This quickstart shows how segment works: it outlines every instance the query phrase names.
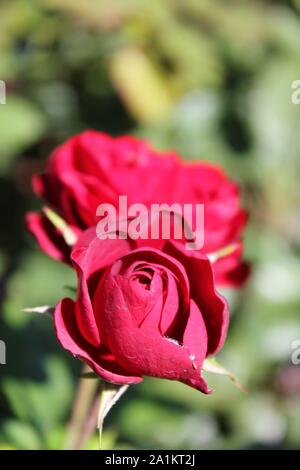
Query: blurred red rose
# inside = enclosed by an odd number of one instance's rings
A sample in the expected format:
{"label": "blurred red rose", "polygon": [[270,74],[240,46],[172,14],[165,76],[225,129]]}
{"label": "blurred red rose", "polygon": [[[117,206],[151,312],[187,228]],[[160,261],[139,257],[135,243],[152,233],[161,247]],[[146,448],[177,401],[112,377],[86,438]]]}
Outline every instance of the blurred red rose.
{"label": "blurred red rose", "polygon": [[248,218],[247,212],[240,207],[240,193],[238,185],[229,179],[221,168],[209,162],[182,163],[176,186],[177,190],[173,197],[177,203],[200,203],[204,204],[204,227],[205,231],[203,252],[207,254],[216,253],[227,247],[232,247],[228,255],[223,256],[213,264],[216,283],[219,285],[236,287],[240,285],[247,279],[249,272],[249,265],[242,260],[242,233]]}
{"label": "blurred red rose", "polygon": [[[106,134],[89,130],[69,139],[55,150],[50,157],[44,174],[35,175],[33,179],[33,188],[37,195],[41,197],[74,229],[81,231],[96,224],[96,209],[102,203],[109,203],[117,206],[119,195],[127,195],[129,204],[142,203],[148,206],[152,203],[168,200],[173,191],[174,178],[178,171],[178,158],[175,153],[160,153],[152,149],[147,142],[130,136],[125,136],[113,138]],[[27,228],[35,237],[43,250],[50,256],[59,260],[69,260],[70,249],[57,229],[47,221],[45,215],[34,213],[29,213],[26,218]]]}

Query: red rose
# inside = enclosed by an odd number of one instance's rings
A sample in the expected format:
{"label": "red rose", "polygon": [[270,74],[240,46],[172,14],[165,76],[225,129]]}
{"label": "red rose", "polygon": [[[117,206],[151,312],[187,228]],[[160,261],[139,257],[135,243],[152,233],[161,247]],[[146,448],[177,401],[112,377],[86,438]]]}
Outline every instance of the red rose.
{"label": "red rose", "polygon": [[[249,270],[247,264],[242,261],[242,251],[241,234],[246,222],[246,213],[239,207],[240,201],[238,187],[217,167],[204,162],[192,164],[182,162],[174,152],[162,154],[152,149],[148,143],[136,138],[127,136],[114,138],[96,131],[87,131],[72,138],[56,149],[50,157],[45,174],[34,176],[33,185],[36,193],[44,199],[65,220],[72,230],[77,235],[87,228],[97,223],[96,210],[101,203],[110,203],[117,207],[119,195],[128,196],[128,205],[135,203],[142,203],[149,207],[153,203],[205,204],[205,231],[203,253],[210,254],[230,246],[234,247],[230,254],[216,262],[214,266],[216,284],[237,286],[246,279]],[[59,230],[52,225],[43,214],[31,213],[27,215],[27,228],[35,236],[43,251],[56,259],[70,262],[70,249]]]}
{"label": "red rose", "polygon": [[221,168],[207,162],[190,162],[181,165],[181,171],[178,173],[177,190],[173,197],[179,203],[200,203],[204,204],[204,225],[205,231],[203,252],[206,254],[213,254],[227,247],[233,247],[229,254],[214,263],[215,282],[219,285],[239,286],[245,281],[249,273],[249,267],[248,263],[242,261],[242,243],[241,239],[242,233],[248,218],[246,211],[240,208],[240,197],[238,185],[229,179]]}
{"label": "red rose", "polygon": [[139,383],[145,375],[180,381],[206,393],[210,392],[201,373],[203,362],[207,355],[213,354],[221,348],[226,335],[228,324],[228,311],[226,302],[215,290],[211,264],[206,256],[197,252],[186,252],[181,243],[167,241],[161,251],[146,247],[136,248],[131,240],[98,240],[93,228],[85,231],[72,251],[71,258],[78,275],[78,289],[76,302],[67,298],[62,300],[56,307],[54,317],[55,327],[58,339],[64,348],[88,364],[100,376],[106,380],[117,383]]}
{"label": "red rose", "polygon": [[[128,199],[128,204],[143,203],[148,206],[152,203],[167,202],[172,194],[175,175],[178,170],[177,157],[175,153],[161,153],[152,149],[147,142],[130,136],[123,136],[114,138],[104,133],[89,130],[71,138],[53,152],[49,159],[45,173],[33,177],[33,187],[37,195],[43,198],[70,226],[77,233],[97,223],[96,210],[101,203],[110,203],[117,206],[119,195],[126,195]],[[46,216],[36,213],[28,213],[26,220],[27,228],[34,235],[43,251],[55,259],[69,261],[70,249],[57,229],[47,221]]]}

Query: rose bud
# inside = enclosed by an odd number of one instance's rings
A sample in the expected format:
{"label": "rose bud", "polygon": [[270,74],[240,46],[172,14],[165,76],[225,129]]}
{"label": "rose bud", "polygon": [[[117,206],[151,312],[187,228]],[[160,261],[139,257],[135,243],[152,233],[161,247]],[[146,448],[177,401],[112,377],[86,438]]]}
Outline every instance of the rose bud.
{"label": "rose bud", "polygon": [[141,382],[144,376],[150,376],[180,381],[205,393],[211,393],[202,375],[202,366],[206,356],[215,354],[223,345],[228,327],[228,310],[226,300],[215,291],[213,271],[210,261],[203,253],[184,251],[183,244],[167,240],[160,251],[146,246],[137,248],[132,240],[118,239],[98,240],[94,228],[85,231],[72,251],[71,257],[78,276],[78,288],[76,302],[66,297],[55,307],[54,320],[57,337],[63,347],[76,357],[84,361],[101,377],[107,381],[122,384],[131,384]]}

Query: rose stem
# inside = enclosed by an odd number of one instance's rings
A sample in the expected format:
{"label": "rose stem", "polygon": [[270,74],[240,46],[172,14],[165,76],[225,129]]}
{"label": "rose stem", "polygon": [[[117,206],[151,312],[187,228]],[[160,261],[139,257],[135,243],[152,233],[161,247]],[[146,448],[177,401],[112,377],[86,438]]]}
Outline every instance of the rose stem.
{"label": "rose stem", "polygon": [[[68,427],[64,444],[64,449],[73,450],[78,449],[78,445],[82,440],[82,429],[85,425],[86,420],[90,413],[90,409],[99,384],[97,379],[80,378],[78,384],[70,420]],[[91,369],[86,365],[84,365],[82,373],[85,374],[91,372]]]}
{"label": "rose stem", "polygon": [[76,449],[82,449],[90,437],[96,430],[97,427],[98,413],[100,398],[100,396],[98,392],[91,407],[90,408],[90,412],[84,425],[83,428],[82,432],[78,439],[77,446],[76,444]]}

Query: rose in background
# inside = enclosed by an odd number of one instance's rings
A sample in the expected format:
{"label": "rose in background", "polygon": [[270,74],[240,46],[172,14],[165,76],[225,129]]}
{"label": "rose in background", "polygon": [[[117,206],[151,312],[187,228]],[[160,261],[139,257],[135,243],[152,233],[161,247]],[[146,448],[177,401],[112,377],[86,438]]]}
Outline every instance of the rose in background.
{"label": "rose in background", "polygon": [[215,280],[218,285],[237,287],[242,285],[249,275],[249,264],[242,260],[242,233],[247,221],[247,212],[240,207],[240,193],[239,186],[229,178],[221,167],[207,162],[195,162],[189,163],[181,162],[176,183],[176,193],[173,202],[183,203],[204,203],[204,246],[202,251],[207,255],[216,253],[230,247],[227,254],[216,260],[213,265]]}
{"label": "rose in background", "polygon": [[[109,203],[117,206],[119,195],[127,195],[130,204],[140,202],[149,205],[153,202],[165,199],[172,190],[172,185],[177,167],[175,154],[169,154],[162,156],[157,152],[153,151],[147,143],[129,136],[113,138],[103,133],[92,131],[87,131],[70,139],[64,144],[57,148],[50,157],[44,174],[34,176],[33,185],[35,192],[51,205],[68,224],[76,234],[87,228],[96,224],[96,211],[99,204],[104,203]],[[70,262],[70,249],[64,240],[63,236],[47,219],[45,215],[35,213],[27,215],[27,227],[34,234],[43,250],[50,256],[56,259]]]}
{"label": "rose in background", "polygon": [[[83,230],[97,223],[96,210],[101,203],[108,203],[117,206],[119,195],[128,196],[128,204],[142,203],[148,206],[154,203],[204,204],[205,215],[204,226],[205,231],[203,253],[210,254],[232,246],[229,254],[216,262],[214,266],[216,280],[219,285],[237,286],[243,283],[249,272],[248,265],[242,261],[242,248],[241,235],[247,219],[245,211],[240,208],[239,187],[226,176],[221,168],[204,162],[190,164],[183,162],[175,152],[163,153],[153,149],[147,141],[128,136],[114,138],[96,131],[87,131],[70,139],[55,150],[49,159],[45,173],[34,176],[33,185],[36,194],[43,198],[64,220],[77,237]],[[34,235],[42,249],[50,256],[56,259],[70,262],[70,248],[61,233],[44,214],[30,213],[27,217],[27,228]]]}
{"label": "rose in background", "polygon": [[107,381],[122,384],[139,383],[144,376],[150,376],[180,381],[205,393],[211,393],[202,375],[203,360],[209,355],[215,354],[223,345],[228,328],[228,310],[226,300],[215,291],[211,262],[205,255],[195,252],[187,252],[180,243],[167,240],[161,250],[156,250],[147,246],[137,248],[132,240],[98,240],[94,228],[89,228],[81,237],[72,251],[71,258],[78,275],[77,299],[64,298],[56,307],[54,315],[56,334],[62,346],[78,358],[84,361],[101,377]]}

